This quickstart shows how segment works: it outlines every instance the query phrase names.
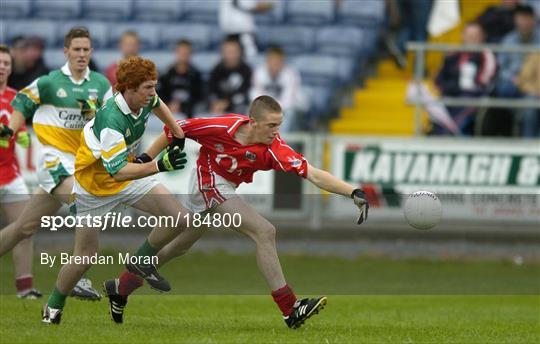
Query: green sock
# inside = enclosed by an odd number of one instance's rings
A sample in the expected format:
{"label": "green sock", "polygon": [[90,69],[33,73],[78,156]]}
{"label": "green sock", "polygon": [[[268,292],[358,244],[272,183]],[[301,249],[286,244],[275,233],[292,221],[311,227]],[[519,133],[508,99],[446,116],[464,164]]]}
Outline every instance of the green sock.
{"label": "green sock", "polygon": [[57,309],[63,309],[64,306],[66,301],[67,295],[65,295],[59,292],[57,288],[55,287],[53,291],[48,300],[48,303],[49,307]]}
{"label": "green sock", "polygon": [[145,241],[138,249],[135,254],[135,256],[141,257],[154,256],[158,253],[159,250],[154,248],[149,244],[148,240],[145,240]]}

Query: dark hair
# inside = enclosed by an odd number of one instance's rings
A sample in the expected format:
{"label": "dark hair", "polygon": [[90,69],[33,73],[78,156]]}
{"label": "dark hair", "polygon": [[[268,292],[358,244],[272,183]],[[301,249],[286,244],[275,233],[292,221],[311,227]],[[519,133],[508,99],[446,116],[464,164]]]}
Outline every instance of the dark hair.
{"label": "dark hair", "polygon": [[529,5],[525,4],[518,4],[514,10],[514,15],[523,15],[535,17],[535,13],[533,7]]}
{"label": "dark hair", "polygon": [[68,49],[70,45],[72,40],[76,38],[88,38],[91,42],[91,37],[89,31],[84,27],[75,27],[71,29],[70,29],[64,38],[64,47]]}
{"label": "dark hair", "polygon": [[278,45],[272,45],[268,47],[266,53],[269,54],[274,54],[282,56],[285,56],[285,53],[283,49]]}
{"label": "dark hair", "polygon": [[228,43],[232,43],[237,44],[240,49],[242,49],[242,46],[238,38],[233,36],[228,36],[222,41],[222,45]]}
{"label": "dark hair", "polygon": [[9,55],[12,63],[13,63],[13,57],[11,55],[10,49],[8,48],[9,47],[3,44],[0,44],[0,53],[4,53]]}
{"label": "dark hair", "polygon": [[483,25],[478,21],[472,20],[474,21],[471,21],[467,22],[464,28],[466,28],[472,26],[476,26],[480,28],[483,34],[487,33]]}
{"label": "dark hair", "polygon": [[261,119],[264,115],[272,113],[282,113],[282,109],[279,103],[273,98],[269,96],[265,95],[261,95],[253,100],[250,106],[248,114],[249,114],[249,117],[254,119],[257,121]]}
{"label": "dark hair", "polygon": [[192,44],[191,41],[190,41],[186,39],[181,39],[177,41],[175,46],[178,47],[183,45],[185,46],[189,46],[187,47],[192,48]]}

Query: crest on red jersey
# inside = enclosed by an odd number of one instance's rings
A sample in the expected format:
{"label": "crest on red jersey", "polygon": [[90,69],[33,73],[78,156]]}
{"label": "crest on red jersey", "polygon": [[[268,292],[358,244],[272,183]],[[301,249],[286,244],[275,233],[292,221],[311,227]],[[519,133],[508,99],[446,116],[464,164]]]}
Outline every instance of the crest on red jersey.
{"label": "crest on red jersey", "polygon": [[224,152],[224,146],[221,144],[215,144],[214,146],[217,151],[220,152]]}
{"label": "crest on red jersey", "polygon": [[246,151],[245,155],[247,159],[251,161],[255,161],[257,157],[256,154],[249,151]]}
{"label": "crest on red jersey", "polygon": [[299,167],[302,163],[303,162],[299,159],[294,157],[289,157],[288,159],[292,167],[295,168]]}

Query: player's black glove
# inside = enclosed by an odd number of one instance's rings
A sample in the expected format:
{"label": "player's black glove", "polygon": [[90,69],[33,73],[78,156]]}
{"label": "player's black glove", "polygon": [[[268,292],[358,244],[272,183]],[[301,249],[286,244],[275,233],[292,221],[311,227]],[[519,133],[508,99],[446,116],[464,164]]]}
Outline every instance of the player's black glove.
{"label": "player's black glove", "polygon": [[180,152],[184,150],[185,142],[185,137],[183,138],[177,138],[173,136],[172,138],[172,142],[168,145],[169,149],[173,149],[174,147],[178,147],[180,148]]}
{"label": "player's black glove", "polygon": [[161,172],[180,170],[184,168],[186,163],[187,163],[186,154],[180,150],[180,149],[177,145],[171,149],[168,149],[166,153],[157,161],[158,170]]}
{"label": "player's black glove", "polygon": [[9,141],[14,134],[13,130],[6,125],[0,123],[0,147],[5,148],[9,147]]}
{"label": "player's black glove", "polygon": [[144,153],[142,153],[142,154],[136,157],[134,161],[134,163],[140,164],[145,163],[151,162],[153,160],[148,154]]}
{"label": "player's black glove", "polygon": [[2,123],[0,123],[0,137],[10,139],[13,135],[14,134],[13,130],[6,125]]}
{"label": "player's black glove", "polygon": [[359,209],[359,217],[357,221],[357,224],[362,224],[368,217],[368,213],[369,205],[364,192],[362,189],[355,189],[351,195],[352,200],[353,198],[354,203]]}

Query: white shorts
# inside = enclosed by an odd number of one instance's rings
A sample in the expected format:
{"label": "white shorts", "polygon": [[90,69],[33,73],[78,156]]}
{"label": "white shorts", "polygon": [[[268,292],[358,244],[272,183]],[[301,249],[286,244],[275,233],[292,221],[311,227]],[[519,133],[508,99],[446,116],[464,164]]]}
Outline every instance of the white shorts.
{"label": "white shorts", "polygon": [[49,193],[51,193],[64,179],[73,175],[75,170],[74,166],[75,156],[69,153],[61,151],[49,146],[44,146],[42,150],[42,155],[39,161],[37,172],[39,186]]}
{"label": "white shorts", "polygon": [[22,177],[18,176],[13,180],[10,183],[0,186],[0,203],[11,203],[23,201],[30,199],[29,191]]}
{"label": "white shorts", "polygon": [[191,173],[189,184],[190,191],[187,204],[187,208],[191,211],[195,213],[203,212],[223,203],[228,199],[234,197],[238,197],[235,191],[237,187],[235,184],[227,180],[221,176],[213,172],[208,173],[202,172],[200,168],[194,168]]}
{"label": "white shorts", "polygon": [[73,193],[74,199],[70,205],[70,215],[83,216],[89,215],[94,216],[101,216],[113,210],[118,205],[131,206],[139,200],[154,187],[159,184],[154,178],[149,177],[141,179],[134,180],[125,188],[116,195],[106,196],[96,196],[87,192],[78,182],[74,177]]}

